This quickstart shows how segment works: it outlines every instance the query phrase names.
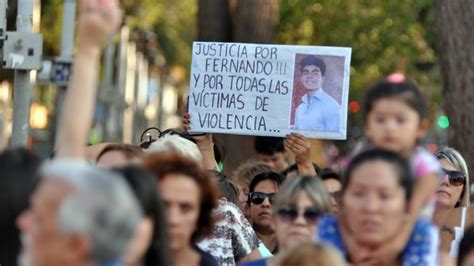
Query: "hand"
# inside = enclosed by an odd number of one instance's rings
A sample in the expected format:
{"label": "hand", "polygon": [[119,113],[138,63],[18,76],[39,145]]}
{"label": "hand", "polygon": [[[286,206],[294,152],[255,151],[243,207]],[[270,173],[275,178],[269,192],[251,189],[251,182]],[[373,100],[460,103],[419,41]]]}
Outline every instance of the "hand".
{"label": "hand", "polygon": [[[200,149],[203,149],[208,148],[213,145],[213,143],[212,134],[209,133],[201,136],[195,136],[191,137],[196,141],[196,143]],[[189,131],[191,127],[190,124],[191,115],[188,113],[184,113],[182,118],[183,128],[185,132]]]}
{"label": "hand", "polygon": [[293,152],[295,156],[295,160],[298,170],[298,175],[305,176],[316,176],[317,174],[314,168],[313,164],[311,160],[311,143],[307,138],[300,134],[293,133],[286,136],[285,140],[285,144],[286,148]]}
{"label": "hand", "polygon": [[[204,169],[213,170],[218,171],[219,167],[214,155],[214,144],[212,134],[209,133],[202,136],[194,136],[192,137],[195,141],[203,157],[203,165]],[[191,117],[189,113],[184,113],[182,119],[183,127],[186,132],[190,129],[190,119]]]}
{"label": "hand", "polygon": [[190,121],[191,117],[189,113],[184,113],[182,119],[183,128],[185,132],[188,132],[189,131],[191,127],[190,126]]}
{"label": "hand", "polygon": [[300,134],[294,133],[291,134],[286,136],[285,141],[285,146],[291,151],[292,151],[295,156],[295,161],[298,165],[299,164],[311,163],[311,143],[307,138]]}
{"label": "hand", "polygon": [[81,0],[79,12],[78,25],[79,47],[96,48],[100,49],[117,30],[121,22],[121,10],[117,0]]}

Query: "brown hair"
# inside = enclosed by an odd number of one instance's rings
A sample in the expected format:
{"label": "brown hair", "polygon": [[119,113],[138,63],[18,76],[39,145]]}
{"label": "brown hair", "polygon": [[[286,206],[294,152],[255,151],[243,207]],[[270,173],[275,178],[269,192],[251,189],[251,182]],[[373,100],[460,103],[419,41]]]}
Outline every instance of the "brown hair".
{"label": "brown hair", "polygon": [[346,264],[342,256],[339,252],[329,245],[309,242],[305,242],[297,245],[291,248],[284,253],[280,266],[291,266],[295,265],[304,266],[342,266]]}
{"label": "brown hair", "polygon": [[273,203],[273,208],[276,209],[280,208],[283,205],[290,203],[294,203],[297,199],[298,195],[303,192],[306,192],[311,201],[314,207],[321,211],[324,214],[330,213],[331,208],[330,197],[327,191],[326,187],[322,181],[319,177],[311,176],[298,176],[283,183],[278,192]]}
{"label": "brown hair", "polygon": [[267,165],[261,162],[257,162],[254,160],[249,160],[239,166],[232,174],[231,179],[235,182],[242,187],[248,188],[249,185],[252,179],[257,175],[261,173],[266,172],[272,171],[272,169]]}
{"label": "brown hair", "polygon": [[172,152],[165,153],[154,153],[150,154],[144,158],[143,163],[144,168],[150,171],[155,177],[158,182],[162,181],[167,175],[174,174],[181,174],[187,176],[198,184],[200,192],[200,211],[196,229],[192,236],[191,241],[195,242],[211,233],[213,228],[214,220],[212,212],[217,206],[217,188],[209,173],[201,169],[197,163],[187,158]]}
{"label": "brown hair", "polygon": [[99,154],[96,159],[97,163],[103,155],[108,152],[113,151],[118,151],[122,153],[127,160],[129,160],[141,157],[144,153],[140,146],[129,144],[110,144],[106,146],[105,146]]}
{"label": "brown hair", "polygon": [[216,183],[216,184],[218,188],[218,197],[220,198],[225,197],[227,201],[232,203],[238,206],[239,204],[239,197],[238,199],[239,191],[237,185],[231,180],[226,177],[225,175],[220,172],[213,170],[209,170],[208,173],[210,173]]}

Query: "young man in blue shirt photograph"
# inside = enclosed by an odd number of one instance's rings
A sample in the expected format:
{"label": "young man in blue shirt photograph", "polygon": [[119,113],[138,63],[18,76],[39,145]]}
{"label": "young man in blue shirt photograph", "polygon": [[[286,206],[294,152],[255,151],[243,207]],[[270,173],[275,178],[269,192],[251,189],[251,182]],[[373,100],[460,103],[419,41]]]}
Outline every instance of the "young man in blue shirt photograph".
{"label": "young man in blue shirt photograph", "polygon": [[301,99],[301,102],[295,110],[295,123],[294,128],[300,130],[323,131],[339,131],[340,124],[341,106],[333,97],[326,93],[322,87],[326,71],[326,64],[322,59],[312,55],[308,55],[301,60],[300,65],[301,76],[300,80],[306,92]]}

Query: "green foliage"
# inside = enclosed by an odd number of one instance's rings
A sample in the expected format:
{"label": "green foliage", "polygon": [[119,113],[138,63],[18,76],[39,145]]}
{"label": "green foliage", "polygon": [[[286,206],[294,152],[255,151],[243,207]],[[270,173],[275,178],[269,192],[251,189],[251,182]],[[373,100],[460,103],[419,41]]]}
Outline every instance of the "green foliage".
{"label": "green foliage", "polygon": [[143,0],[139,1],[127,0],[123,4],[127,18],[127,23],[133,29],[139,29],[151,31],[157,34],[158,46],[166,60],[168,66],[178,65],[187,67],[190,65],[191,45],[197,34],[197,1],[193,0]]}
{"label": "green foliage", "polygon": [[61,33],[63,10],[63,0],[45,0],[41,2],[41,19],[40,30],[43,35],[43,41],[44,39],[43,48],[44,46],[43,53],[44,56],[57,56],[60,52]]}
{"label": "green foliage", "polygon": [[382,77],[394,71],[404,72],[410,77],[423,84],[427,83],[426,70],[419,69],[421,64],[435,64],[435,53],[427,39],[431,42],[433,32],[424,30],[428,20],[432,21],[432,17],[424,17],[425,21],[418,21],[419,13],[431,7],[431,0],[417,1],[412,0],[392,1],[385,1],[367,0],[363,1],[351,0],[330,0],[314,2],[309,0],[282,0],[280,24],[277,33],[277,42],[288,44],[339,46],[348,46],[353,48],[351,76],[351,89],[356,93]]}
{"label": "green foliage", "polygon": [[[351,98],[360,100],[363,90],[386,75],[395,71],[406,73],[409,78],[415,80],[425,91],[430,99],[437,103],[442,100],[439,92],[440,82],[439,68],[436,61],[432,0],[411,0],[389,1],[365,0],[281,0],[280,9],[280,18],[275,42],[282,44],[340,46],[348,46],[353,48],[351,64],[351,77],[350,90]],[[157,41],[158,56],[165,59],[167,67],[180,66],[189,69],[192,42],[197,36],[197,0],[122,0],[127,22],[133,31],[137,30],[155,32]],[[41,27],[45,42],[45,55],[58,55],[59,51],[63,0],[43,0],[42,5],[42,14]]]}
{"label": "green foliage", "polygon": [[[196,35],[197,29],[197,1],[193,0],[125,0],[121,2],[124,9],[124,15],[126,22],[131,28],[132,31],[139,30],[150,31],[156,33],[158,41],[158,48],[161,52],[160,56],[164,56],[168,66],[178,65],[185,66],[190,65],[191,44]],[[60,50],[61,25],[63,9],[63,0],[42,0],[41,25],[41,31],[44,36],[44,55],[49,56],[58,55]]]}
{"label": "green foliage", "polygon": [[[438,102],[440,98],[440,76],[434,48],[434,34],[432,0],[411,0],[389,1],[365,0],[321,0],[316,2],[309,0],[281,0],[280,23],[277,30],[276,42],[286,44],[337,46],[352,46],[350,98],[361,99],[366,88],[390,73],[397,72],[405,73],[409,78],[416,81],[424,90],[429,98]],[[360,121],[360,117],[352,116],[352,120]]]}

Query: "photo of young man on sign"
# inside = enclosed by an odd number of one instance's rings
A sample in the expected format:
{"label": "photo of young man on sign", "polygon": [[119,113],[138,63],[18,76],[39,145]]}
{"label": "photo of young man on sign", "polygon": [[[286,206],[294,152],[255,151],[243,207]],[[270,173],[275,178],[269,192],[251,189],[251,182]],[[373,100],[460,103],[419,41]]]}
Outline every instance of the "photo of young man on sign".
{"label": "photo of young man on sign", "polygon": [[301,54],[296,54],[295,63],[295,69],[293,97],[292,104],[290,128],[300,130],[337,132],[340,130],[341,113],[341,97],[343,73],[343,69],[344,57],[333,57],[328,61],[324,56]]}

